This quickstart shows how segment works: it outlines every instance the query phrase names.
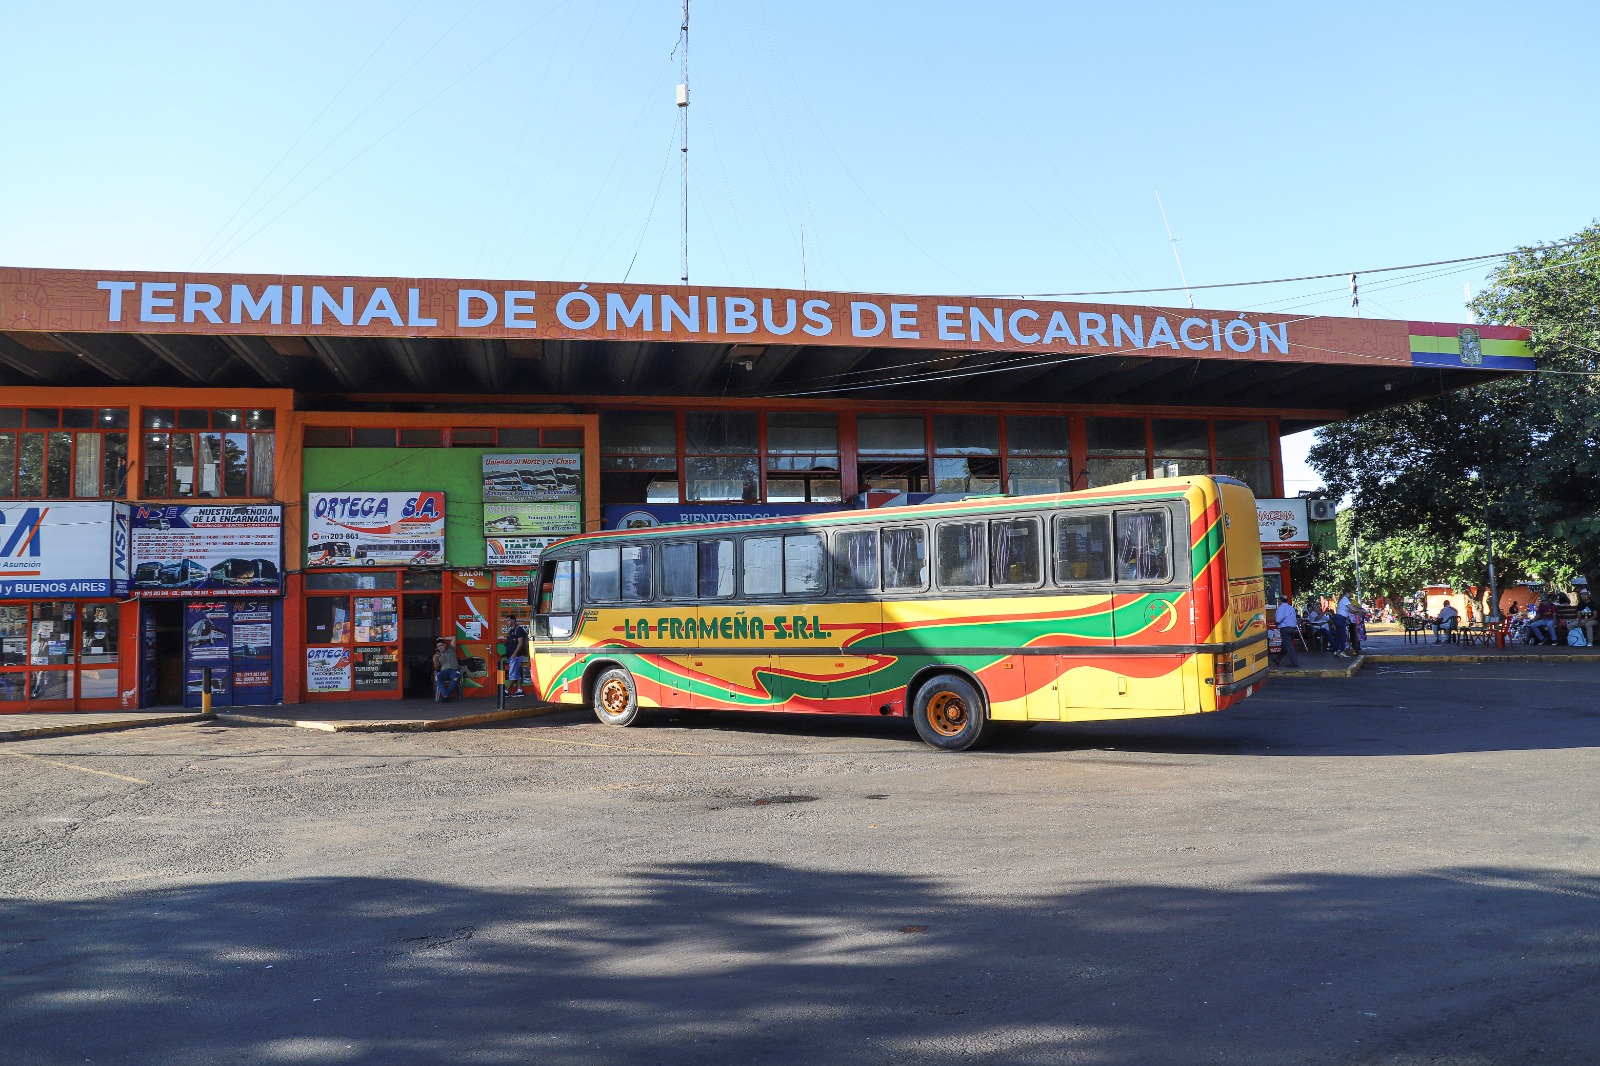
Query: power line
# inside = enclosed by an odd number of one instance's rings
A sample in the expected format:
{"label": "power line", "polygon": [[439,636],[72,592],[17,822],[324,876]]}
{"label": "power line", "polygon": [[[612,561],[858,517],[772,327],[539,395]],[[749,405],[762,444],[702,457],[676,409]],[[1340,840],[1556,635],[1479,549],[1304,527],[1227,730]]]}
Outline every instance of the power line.
{"label": "power line", "polygon": [[[1508,257],[1523,249],[1508,252],[1487,254],[1439,261],[1357,270],[1343,270],[1326,273],[1273,279],[1195,285],[1116,290],[1010,294],[992,297],[1048,298],[1129,295],[1256,286],[1348,277],[1353,274],[1373,274],[1483,261]],[[1545,245],[1536,250],[1551,250],[1578,245],[1582,241],[1570,241],[1557,244]]]}

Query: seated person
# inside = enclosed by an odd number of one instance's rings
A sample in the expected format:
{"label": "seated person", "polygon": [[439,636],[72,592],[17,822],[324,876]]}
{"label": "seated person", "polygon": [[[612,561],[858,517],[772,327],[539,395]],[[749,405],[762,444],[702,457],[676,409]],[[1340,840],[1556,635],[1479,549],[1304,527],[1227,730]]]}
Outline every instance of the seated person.
{"label": "seated person", "polygon": [[1436,644],[1442,643],[1445,637],[1458,627],[1459,619],[1459,614],[1450,602],[1446,600],[1434,621],[1432,626]]}
{"label": "seated person", "polygon": [[1554,602],[1548,597],[1542,599],[1530,613],[1531,620],[1528,625],[1526,634],[1530,643],[1555,645],[1557,641],[1555,629],[1556,609]]}
{"label": "seated person", "polygon": [[462,681],[461,658],[459,649],[452,640],[440,636],[436,641],[432,660],[435,688],[434,696],[436,703],[452,699],[462,698]]}
{"label": "seated person", "polygon": [[1578,592],[1576,604],[1577,614],[1574,625],[1582,630],[1585,640],[1590,646],[1594,645],[1596,626],[1596,614],[1595,607],[1587,587],[1581,587]]}

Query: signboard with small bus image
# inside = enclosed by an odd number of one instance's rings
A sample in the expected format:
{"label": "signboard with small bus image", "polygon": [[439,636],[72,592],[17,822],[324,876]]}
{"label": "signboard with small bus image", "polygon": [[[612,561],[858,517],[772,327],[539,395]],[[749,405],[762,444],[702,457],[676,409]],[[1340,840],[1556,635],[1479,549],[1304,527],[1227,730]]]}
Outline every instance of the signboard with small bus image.
{"label": "signboard with small bus image", "polygon": [[307,509],[307,567],[437,565],[445,560],[445,495],[441,492],[419,491],[309,493]]}
{"label": "signboard with small bus image", "polygon": [[1286,499],[1256,499],[1260,543],[1263,551],[1283,551],[1310,549],[1310,527],[1308,517],[1308,500],[1304,498]]}
{"label": "signboard with small bus image", "polygon": [[282,507],[277,505],[203,506],[135,506],[130,509],[133,561],[132,588],[143,597],[273,596],[282,592]]}

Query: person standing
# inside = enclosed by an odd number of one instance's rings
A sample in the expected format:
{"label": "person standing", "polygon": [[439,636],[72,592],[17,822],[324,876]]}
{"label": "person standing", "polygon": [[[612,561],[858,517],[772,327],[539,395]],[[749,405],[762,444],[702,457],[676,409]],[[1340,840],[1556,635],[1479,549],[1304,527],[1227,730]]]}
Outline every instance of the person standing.
{"label": "person standing", "polygon": [[1349,600],[1347,594],[1341,593],[1334,611],[1328,617],[1331,629],[1332,653],[1335,657],[1349,657]]}
{"label": "person standing", "polygon": [[1282,650],[1279,655],[1280,661],[1286,654],[1291,667],[1299,667],[1298,657],[1293,642],[1295,638],[1300,637],[1298,615],[1291,601],[1286,596],[1278,603],[1275,614],[1275,624],[1280,636]]}
{"label": "person standing", "polygon": [[508,617],[504,640],[506,649],[507,665],[506,683],[508,687],[508,696],[521,697],[525,695],[523,685],[530,683],[528,634],[526,629],[520,625],[516,616]]}

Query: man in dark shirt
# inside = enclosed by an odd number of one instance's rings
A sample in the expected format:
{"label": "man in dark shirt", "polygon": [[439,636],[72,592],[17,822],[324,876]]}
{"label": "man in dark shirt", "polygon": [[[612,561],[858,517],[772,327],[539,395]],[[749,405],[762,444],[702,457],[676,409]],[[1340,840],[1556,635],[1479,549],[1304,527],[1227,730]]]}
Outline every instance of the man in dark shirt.
{"label": "man in dark shirt", "polygon": [[528,634],[514,615],[508,618],[504,641],[506,649],[507,668],[506,679],[508,695],[515,697],[525,696],[523,685],[530,682]]}

